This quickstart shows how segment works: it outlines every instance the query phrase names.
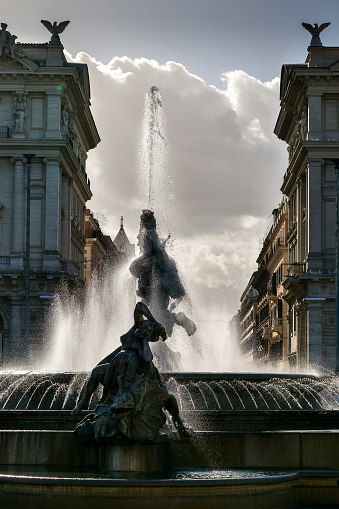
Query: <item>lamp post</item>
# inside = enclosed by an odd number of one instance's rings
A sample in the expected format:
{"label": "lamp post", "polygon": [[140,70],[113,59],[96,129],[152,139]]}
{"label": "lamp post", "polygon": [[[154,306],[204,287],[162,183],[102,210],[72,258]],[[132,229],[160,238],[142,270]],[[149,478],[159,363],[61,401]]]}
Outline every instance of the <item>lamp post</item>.
{"label": "lamp post", "polygon": [[336,210],[335,251],[335,287],[336,291],[335,310],[335,314],[336,332],[335,336],[336,344],[336,361],[335,368],[336,372],[339,372],[339,214],[338,191],[338,181],[339,163],[339,159],[332,159],[335,169],[335,196]]}
{"label": "lamp post", "polygon": [[30,201],[31,179],[31,162],[35,154],[22,154],[26,158],[27,164],[27,175],[26,198],[26,254],[25,273],[26,277],[25,290],[25,332],[24,353],[25,359],[27,363],[28,359],[29,333],[29,283],[30,249]]}

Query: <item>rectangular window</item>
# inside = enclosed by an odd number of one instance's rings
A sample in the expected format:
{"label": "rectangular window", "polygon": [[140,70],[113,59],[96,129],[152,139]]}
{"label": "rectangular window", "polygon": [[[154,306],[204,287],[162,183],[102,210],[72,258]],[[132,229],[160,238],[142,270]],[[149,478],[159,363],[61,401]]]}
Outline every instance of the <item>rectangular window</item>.
{"label": "rectangular window", "polygon": [[281,299],[279,299],[278,302],[278,318],[282,318],[283,307],[283,303]]}
{"label": "rectangular window", "polygon": [[13,98],[12,94],[6,93],[1,93],[0,110],[0,125],[1,127],[0,132],[1,138],[8,138],[7,129],[12,129],[13,121]]}
{"label": "rectangular window", "polygon": [[34,129],[43,129],[44,127],[44,98],[42,97],[32,97],[31,100],[31,128]]}
{"label": "rectangular window", "polygon": [[325,102],[325,130],[337,130],[338,128],[338,103],[337,99],[326,99]]}
{"label": "rectangular window", "polygon": [[30,236],[30,245],[33,247],[42,247],[42,203],[43,203],[41,199],[31,199],[31,213]]}
{"label": "rectangular window", "polygon": [[324,201],[325,211],[325,234],[324,238],[325,242],[325,249],[335,249],[335,239],[336,217],[336,207],[334,201]]}

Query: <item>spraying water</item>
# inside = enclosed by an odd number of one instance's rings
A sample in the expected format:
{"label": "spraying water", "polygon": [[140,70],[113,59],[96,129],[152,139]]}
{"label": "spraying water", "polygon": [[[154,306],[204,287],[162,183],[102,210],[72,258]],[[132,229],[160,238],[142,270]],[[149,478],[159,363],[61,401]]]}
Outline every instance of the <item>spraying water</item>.
{"label": "spraying water", "polygon": [[93,276],[90,284],[83,297],[79,299],[79,295],[70,293],[67,288],[61,288],[55,297],[48,322],[48,329],[46,333],[48,337],[48,347],[43,356],[38,362],[37,368],[44,369],[67,371],[87,371],[91,369],[103,358],[120,345],[120,336],[130,328],[130,316],[135,304],[134,293],[134,283],[126,265],[117,270],[113,271],[108,268],[102,278]]}
{"label": "spraying water", "polygon": [[173,234],[175,220],[174,215],[174,200],[173,177],[169,162],[166,129],[166,120],[160,92],[156,86],[152,86],[145,96],[145,101],[140,157],[140,165],[141,171],[139,171],[140,187],[142,208],[152,210],[155,214],[160,230],[169,231]]}
{"label": "spraying water", "polygon": [[[49,338],[48,351],[35,367],[42,369],[76,371],[83,371],[91,369],[102,359],[120,345],[120,337],[131,327],[131,312],[134,308],[136,299],[134,282],[127,263],[123,268],[107,271],[100,279],[93,277],[85,294],[80,301],[64,289],[55,298],[49,322],[48,333]],[[168,150],[166,140],[165,119],[161,96],[157,87],[153,86],[146,95],[144,117],[142,130],[141,169],[140,201],[157,219],[157,229],[160,235],[158,241],[170,248],[174,259],[180,261],[180,251],[172,240],[176,221],[174,203],[173,178],[168,160]],[[232,351],[225,354],[226,338],[227,333],[220,324],[203,322],[199,327],[199,319],[185,290],[185,298],[175,310],[169,306],[167,312],[176,323],[171,337],[160,352],[154,351],[154,355],[166,363],[161,366],[164,370],[216,371],[221,370],[240,370],[241,358],[232,345]],[[191,326],[188,316],[198,322],[198,333],[186,333]],[[179,361],[168,365],[165,351],[167,347]],[[170,232],[172,243],[168,242]],[[186,280],[183,280],[186,291]],[[168,239],[163,240],[162,234]],[[163,253],[160,257],[168,256]]]}

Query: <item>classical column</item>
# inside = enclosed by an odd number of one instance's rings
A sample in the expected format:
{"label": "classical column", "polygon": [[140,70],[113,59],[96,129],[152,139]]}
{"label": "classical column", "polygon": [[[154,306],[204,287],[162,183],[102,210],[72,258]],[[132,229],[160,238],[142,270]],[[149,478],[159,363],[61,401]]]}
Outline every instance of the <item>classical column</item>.
{"label": "classical column", "polygon": [[311,365],[318,366],[323,364],[323,333],[322,328],[323,312],[322,308],[324,299],[317,299],[307,300],[307,322],[308,344],[308,364]]}
{"label": "classical column", "polygon": [[23,322],[24,306],[24,300],[17,298],[11,298],[9,302],[10,302],[10,326],[9,343],[4,346],[4,362],[6,366],[11,367],[19,366],[22,364],[23,356],[23,330],[24,326]]}
{"label": "classical column", "polygon": [[56,271],[60,270],[59,260],[60,256],[60,199],[61,177],[60,160],[57,158],[53,159],[43,159],[46,166],[46,179],[45,212],[45,250],[43,264],[43,271]]}
{"label": "classical column", "polygon": [[310,270],[321,270],[323,266],[322,253],[322,197],[321,193],[322,173],[322,165],[325,162],[321,159],[312,159],[308,161],[309,165],[308,172],[308,186],[307,199],[308,221],[307,230],[308,234],[307,267]]}
{"label": "classical column", "polygon": [[61,96],[59,92],[52,91],[54,92],[46,91],[47,99],[47,123],[45,137],[47,139],[61,139]]}
{"label": "classical column", "polygon": [[298,368],[306,369],[308,365],[308,349],[307,326],[307,309],[304,303],[296,303],[296,309],[297,331],[297,350],[298,356],[297,360]]}
{"label": "classical column", "polygon": [[25,159],[21,157],[16,158],[11,158],[10,162],[14,165],[13,170],[13,189],[12,212],[12,232],[11,255],[11,268],[15,269],[15,268],[23,270],[23,254],[25,250],[24,244],[25,242],[25,218],[26,214],[25,203],[25,190],[26,186],[25,177],[25,169],[24,165]]}
{"label": "classical column", "polygon": [[300,250],[301,230],[302,221],[301,204],[300,182],[300,178],[296,179],[296,190],[295,194],[296,200],[297,222],[297,260],[298,262],[302,262],[300,254]]}
{"label": "classical column", "polygon": [[300,181],[300,228],[299,241],[300,257],[300,261],[303,262],[305,258],[306,252],[306,241],[307,237],[306,228],[307,207],[306,190],[306,174],[302,174]]}
{"label": "classical column", "polygon": [[72,179],[66,174],[62,176],[62,189],[61,204],[62,208],[61,211],[62,215],[61,220],[61,236],[62,248],[61,250],[63,259],[65,259],[68,263],[71,258],[71,195]]}

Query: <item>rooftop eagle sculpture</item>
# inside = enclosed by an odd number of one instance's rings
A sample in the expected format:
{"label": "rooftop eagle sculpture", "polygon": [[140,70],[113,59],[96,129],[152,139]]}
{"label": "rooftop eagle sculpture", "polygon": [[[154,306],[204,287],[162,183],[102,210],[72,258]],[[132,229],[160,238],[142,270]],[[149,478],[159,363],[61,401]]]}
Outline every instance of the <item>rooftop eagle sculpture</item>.
{"label": "rooftop eagle sculpture", "polygon": [[317,23],[315,23],[313,27],[311,24],[302,22],[302,26],[311,33],[312,37],[312,39],[310,45],[313,46],[321,46],[322,44],[319,35],[322,31],[330,25],[330,22],[324,23],[322,23],[319,27]]}
{"label": "rooftop eagle sculpture", "polygon": [[52,35],[50,43],[55,44],[60,44],[60,39],[59,34],[63,32],[70,22],[71,21],[64,21],[59,23],[59,25],[55,20],[52,25],[52,23],[46,20],[41,20],[41,22],[47,29]]}

